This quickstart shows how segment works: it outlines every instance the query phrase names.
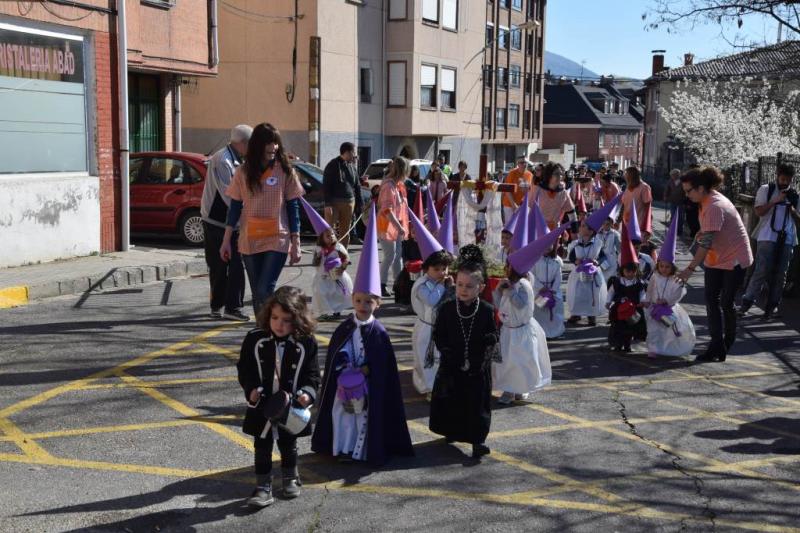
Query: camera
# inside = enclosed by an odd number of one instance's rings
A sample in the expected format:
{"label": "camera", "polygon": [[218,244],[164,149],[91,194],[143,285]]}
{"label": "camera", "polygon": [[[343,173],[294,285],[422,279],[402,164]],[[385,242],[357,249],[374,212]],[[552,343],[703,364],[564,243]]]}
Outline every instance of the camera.
{"label": "camera", "polygon": [[785,195],[786,203],[790,205],[796,206],[800,197],[797,191],[791,188],[786,188],[783,192]]}

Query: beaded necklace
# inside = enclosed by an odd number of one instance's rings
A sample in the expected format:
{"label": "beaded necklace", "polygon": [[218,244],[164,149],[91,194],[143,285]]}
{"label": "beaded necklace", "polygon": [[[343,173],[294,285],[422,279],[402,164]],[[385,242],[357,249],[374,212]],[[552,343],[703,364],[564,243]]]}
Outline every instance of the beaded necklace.
{"label": "beaded necklace", "polygon": [[[456,306],[457,314],[459,318],[458,322],[465,342],[464,355],[464,362],[461,368],[462,371],[468,371],[470,367],[469,358],[468,359],[469,342],[471,337],[472,331],[479,307],[478,299],[476,297],[475,304],[475,310],[469,314],[463,315],[460,308],[460,300],[456,299]],[[463,320],[470,320],[468,329],[465,331]]]}

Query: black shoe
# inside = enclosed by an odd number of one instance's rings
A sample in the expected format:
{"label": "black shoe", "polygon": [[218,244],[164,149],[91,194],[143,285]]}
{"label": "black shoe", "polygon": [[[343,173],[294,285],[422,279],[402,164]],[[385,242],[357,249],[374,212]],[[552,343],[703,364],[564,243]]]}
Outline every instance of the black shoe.
{"label": "black shoe", "polygon": [[240,310],[236,310],[228,311],[226,310],[222,316],[224,318],[228,320],[243,322],[248,322],[252,319],[247,315]]}
{"label": "black shoe", "polygon": [[574,325],[578,323],[579,323],[581,317],[579,316],[572,316],[565,322],[569,325]]}
{"label": "black shoe", "polygon": [[630,344],[626,344],[622,347],[622,351],[624,352],[628,352],[628,353],[632,351],[631,348]]}
{"label": "black shoe", "polygon": [[445,441],[447,444],[451,444],[456,441],[455,440],[455,439],[448,437],[447,438],[446,436]]}
{"label": "black shoe", "polygon": [[274,503],[274,499],[272,495],[271,487],[257,487],[247,500],[247,505],[256,508],[264,508]]}
{"label": "black shoe", "polygon": [[209,315],[211,319],[222,319],[223,315],[220,309],[212,309]]}
{"label": "black shoe", "polygon": [[387,287],[387,286],[382,284],[381,287],[381,297],[385,297],[384,298],[393,296],[392,295],[392,294]]}
{"label": "black shoe", "polygon": [[479,460],[482,456],[490,454],[490,450],[485,444],[477,443],[472,445],[472,457]]}
{"label": "black shoe", "polygon": [[742,299],[742,303],[737,312],[737,314],[741,317],[745,316],[753,304],[753,302],[748,300]]}
{"label": "black shoe", "polygon": [[694,361],[696,363],[721,362],[724,362],[726,359],[726,354],[724,353],[721,354],[708,351],[702,354],[697,356]]}
{"label": "black shoe", "polygon": [[337,456],[337,458],[338,462],[348,464],[346,463],[351,463],[354,461],[351,455],[349,454],[341,454]]}
{"label": "black shoe", "polygon": [[283,496],[288,499],[293,499],[298,497],[300,493],[300,487],[302,483],[297,475],[296,468],[294,473],[290,473],[284,474],[283,481]]}
{"label": "black shoe", "polygon": [[588,317],[588,324],[591,328],[592,327],[596,326],[596,317],[592,316],[590,317]]}

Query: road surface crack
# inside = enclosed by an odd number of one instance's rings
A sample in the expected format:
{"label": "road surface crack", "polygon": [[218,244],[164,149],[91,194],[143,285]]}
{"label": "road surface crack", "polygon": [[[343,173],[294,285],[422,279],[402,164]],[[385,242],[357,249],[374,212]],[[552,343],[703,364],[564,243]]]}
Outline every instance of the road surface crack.
{"label": "road surface crack", "polygon": [[[703,507],[702,514],[710,521],[712,530],[715,530],[716,525],[715,521],[716,517],[716,513],[710,508],[710,502],[711,498],[704,493],[704,482],[698,474],[690,471],[681,464],[683,458],[679,455],[670,450],[665,448],[659,443],[647,438],[640,433],[635,424],[630,421],[625,404],[621,399],[619,390],[614,390],[612,397],[612,401],[617,405],[619,413],[623,423],[627,426],[630,433],[644,442],[660,451],[670,457],[670,461],[673,468],[681,474],[692,481],[697,495],[701,499]],[[687,527],[685,520],[681,520],[681,531],[685,531]]]}

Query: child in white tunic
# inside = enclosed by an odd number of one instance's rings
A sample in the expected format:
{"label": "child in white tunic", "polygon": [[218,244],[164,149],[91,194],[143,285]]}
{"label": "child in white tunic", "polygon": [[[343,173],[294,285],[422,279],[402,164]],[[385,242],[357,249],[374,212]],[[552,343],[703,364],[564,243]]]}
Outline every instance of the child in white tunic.
{"label": "child in white tunic", "polygon": [[621,237],[619,232],[612,227],[613,221],[611,218],[607,218],[603,224],[597,236],[602,242],[603,257],[600,264],[604,277],[607,281],[617,275],[618,267],[618,261],[621,243]]}
{"label": "child in white tunic", "polygon": [[545,386],[551,382],[552,374],[545,332],[533,317],[534,305],[534,292],[527,275],[521,275],[508,266],[507,270],[508,278],[499,284],[493,295],[494,302],[498,304],[498,309],[502,325],[500,337],[501,362],[497,362],[492,366],[494,388],[504,391],[498,403],[509,404],[515,400],[526,400],[530,392]]}
{"label": "child in white tunic", "polygon": [[568,248],[568,258],[575,266],[568,278],[566,293],[567,312],[570,316],[567,322],[571,324],[577,324],[582,316],[587,316],[589,325],[596,326],[596,317],[603,315],[607,294],[606,282],[602,271],[598,265],[598,259],[601,253],[603,244],[590,227],[584,222],[580,226],[578,239],[571,242]]}
{"label": "child in white tunic", "polygon": [[[563,292],[561,288],[563,260],[556,255],[555,249],[551,248],[549,252],[536,262],[533,269],[533,280],[534,302],[540,301],[542,305],[535,304],[534,317],[544,331],[547,339],[554,339],[562,336],[565,330],[564,321],[564,307]],[[548,302],[552,298],[552,303]]]}
{"label": "child in white tunic", "polygon": [[435,377],[438,370],[440,355],[432,340],[432,328],[436,318],[436,312],[438,305],[453,282],[452,278],[448,274],[448,268],[452,261],[452,257],[447,251],[441,250],[430,255],[423,263],[422,268],[423,274],[415,281],[411,291],[411,301],[412,307],[417,316],[412,333],[412,344],[414,355],[414,365],[412,379],[415,389],[421,394],[429,394],[432,390]]}
{"label": "child in white tunic", "polygon": [[671,356],[687,356],[693,351],[696,340],[695,328],[688,314],[678,302],[682,299],[686,292],[685,288],[675,276],[676,266],[672,263],[660,260],[657,263],[657,270],[652,276],[648,285],[646,298],[648,305],[645,315],[647,323],[647,344],[649,357],[654,358],[658,355]]}
{"label": "child in white tunic", "polygon": [[352,293],[353,285],[351,278],[345,269],[349,263],[349,256],[345,247],[337,241],[334,231],[329,228],[320,234],[312,263],[317,269],[312,283],[313,289],[313,296],[312,301],[315,312],[321,320],[338,320],[341,316],[341,312],[346,309]]}

